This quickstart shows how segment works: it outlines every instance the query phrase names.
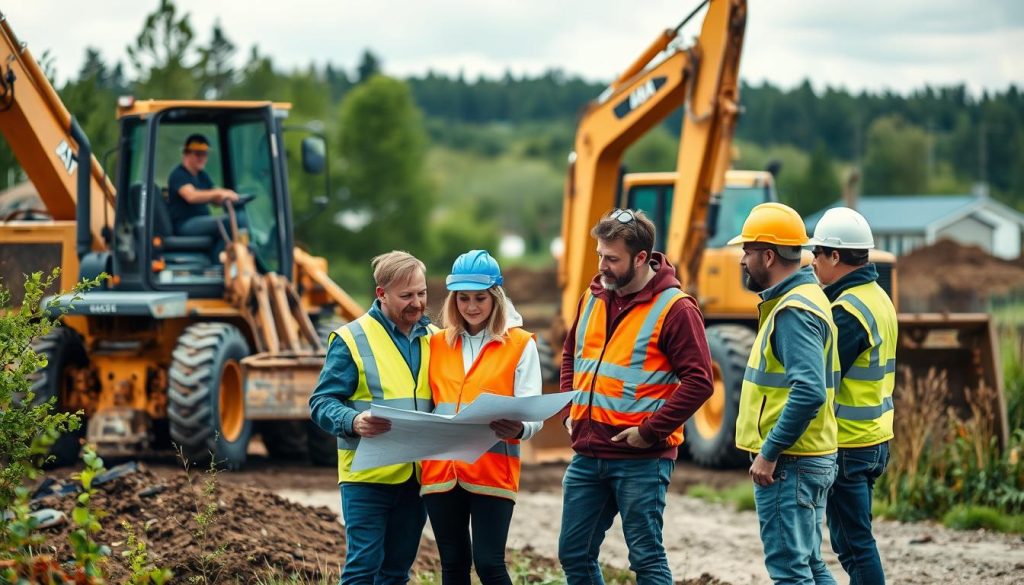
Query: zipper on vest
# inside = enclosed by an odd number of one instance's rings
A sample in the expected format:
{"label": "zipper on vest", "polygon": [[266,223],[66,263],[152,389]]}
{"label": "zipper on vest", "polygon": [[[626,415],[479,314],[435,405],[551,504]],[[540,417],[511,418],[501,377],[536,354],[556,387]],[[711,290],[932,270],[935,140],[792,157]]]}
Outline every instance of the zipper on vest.
{"label": "zipper on vest", "polygon": [[759,436],[763,441],[764,437],[761,429],[761,423],[764,411],[766,407],[767,396],[763,396],[761,404],[757,421],[757,431]]}

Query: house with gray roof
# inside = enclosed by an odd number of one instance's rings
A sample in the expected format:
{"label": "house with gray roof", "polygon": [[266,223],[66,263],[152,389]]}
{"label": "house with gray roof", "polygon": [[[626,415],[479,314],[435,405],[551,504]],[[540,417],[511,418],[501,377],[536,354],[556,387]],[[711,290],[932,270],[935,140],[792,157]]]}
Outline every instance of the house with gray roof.
{"label": "house with gray roof", "polygon": [[[922,246],[930,245],[944,237],[966,245],[977,245],[990,254],[1006,259],[1015,259],[1021,255],[1024,226],[1024,215],[1011,208],[984,195],[901,195],[897,196],[862,196],[857,203],[857,209],[866,219],[872,228],[876,247],[897,255],[902,255]],[[843,202],[837,202],[804,219],[809,234],[827,209],[843,205]]]}

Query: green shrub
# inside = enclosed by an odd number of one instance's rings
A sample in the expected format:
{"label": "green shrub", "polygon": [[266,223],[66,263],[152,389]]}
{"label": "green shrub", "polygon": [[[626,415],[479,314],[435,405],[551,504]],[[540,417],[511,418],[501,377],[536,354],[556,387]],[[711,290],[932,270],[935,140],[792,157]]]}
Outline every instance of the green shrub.
{"label": "green shrub", "polygon": [[888,470],[877,483],[876,496],[885,507],[887,515],[905,521],[944,517],[949,511],[959,506],[976,506],[996,509],[1005,514],[1024,514],[1024,467],[1019,454],[1024,446],[1024,430],[1018,429],[1012,434],[1006,449],[1000,449],[996,437],[993,389],[965,389],[964,395],[971,412],[965,417],[945,408],[949,391],[946,375],[932,372],[924,379],[913,379],[907,374],[896,399],[895,439],[891,442],[892,459]]}
{"label": "green shrub", "polygon": [[982,506],[972,506],[958,505],[951,509],[943,516],[942,523],[949,528],[959,530],[974,530],[983,529],[1000,532],[1024,532],[1024,515],[1008,515],[998,509]]}

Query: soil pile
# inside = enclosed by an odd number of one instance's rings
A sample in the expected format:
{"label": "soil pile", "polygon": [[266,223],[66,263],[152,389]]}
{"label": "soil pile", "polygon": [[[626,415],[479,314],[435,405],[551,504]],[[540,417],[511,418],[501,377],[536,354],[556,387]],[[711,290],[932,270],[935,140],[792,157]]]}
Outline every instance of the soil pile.
{"label": "soil pile", "polygon": [[918,249],[898,259],[898,288],[903,310],[922,311],[949,311],[954,312],[983,310],[986,300],[994,296],[1004,295],[1016,289],[1024,288],[1024,264],[1005,260],[992,256],[977,246],[959,244],[954,241],[943,239],[930,246]]}
{"label": "soil pile", "polygon": [[[189,577],[205,575],[209,582],[265,582],[269,574],[286,577],[293,576],[301,582],[337,578],[345,552],[344,531],[335,513],[326,507],[310,507],[291,502],[263,489],[240,485],[226,485],[219,480],[206,490],[210,474],[192,473],[191,483],[183,471],[171,477],[157,475],[142,465],[130,464],[125,474],[100,484],[94,506],[107,514],[101,521],[103,528],[93,539],[112,548],[105,567],[109,583],[122,582],[131,574],[122,553],[126,548],[126,533],[121,524],[128,522],[145,542],[155,565],[170,568],[175,574],[174,582],[188,582]],[[46,530],[46,544],[53,547],[55,557],[62,562],[73,556],[66,536],[74,527],[65,525]],[[438,554],[434,542],[423,539],[414,572],[439,570]],[[37,507],[47,507],[62,511],[70,518],[75,502],[75,493],[44,497],[36,502]],[[212,506],[216,506],[205,535],[201,533],[196,517]],[[72,483],[65,480],[53,485],[58,489]]]}

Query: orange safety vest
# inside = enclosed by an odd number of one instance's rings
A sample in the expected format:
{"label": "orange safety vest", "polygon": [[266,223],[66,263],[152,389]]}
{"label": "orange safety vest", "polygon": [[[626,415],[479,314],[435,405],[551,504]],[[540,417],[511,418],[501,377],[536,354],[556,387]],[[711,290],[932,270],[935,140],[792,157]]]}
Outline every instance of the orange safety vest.
{"label": "orange safety vest", "polygon": [[[435,407],[434,412],[440,414],[453,414],[485,392],[508,396],[514,396],[515,371],[524,350],[533,335],[519,328],[508,329],[505,343],[487,342],[467,373],[464,366],[461,335],[453,348],[448,345],[443,331],[433,335],[430,340],[431,352],[429,379]],[[446,460],[422,460],[421,491],[423,495],[450,491],[458,484],[470,492],[515,500],[520,478],[520,440],[499,440],[474,463]]]}
{"label": "orange safety vest", "polygon": [[[607,307],[604,301],[587,290],[584,296],[576,329],[576,346],[573,364],[573,389],[581,392],[574,397],[570,412],[573,422],[588,418],[597,422],[622,428],[640,425],[664,404],[680,383],[668,358],[657,346],[664,320],[674,303],[688,296],[677,288],[667,288],[647,302],[634,306],[623,315],[614,331],[608,338]],[[670,448],[683,443],[683,433],[681,425],[665,441]]]}

